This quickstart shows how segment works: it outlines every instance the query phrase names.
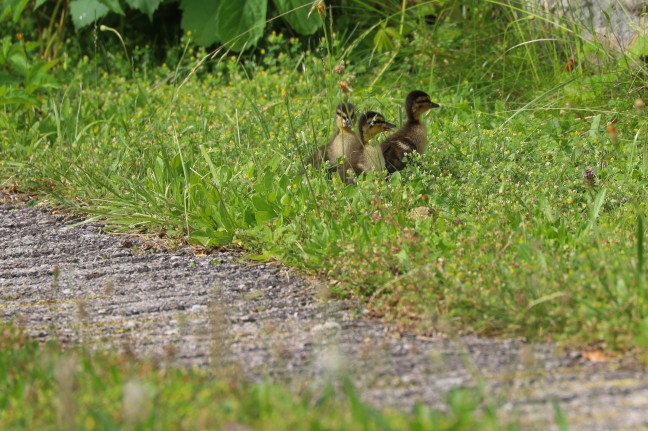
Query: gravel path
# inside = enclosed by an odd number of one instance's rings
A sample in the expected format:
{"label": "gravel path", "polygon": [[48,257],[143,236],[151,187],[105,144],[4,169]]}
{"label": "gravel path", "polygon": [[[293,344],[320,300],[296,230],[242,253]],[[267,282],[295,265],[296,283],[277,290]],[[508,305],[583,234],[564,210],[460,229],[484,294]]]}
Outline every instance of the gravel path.
{"label": "gravel path", "polygon": [[147,355],[175,364],[236,369],[251,379],[270,378],[285,380],[294,385],[313,384],[340,373],[348,373],[367,401],[377,406],[408,409],[417,400],[441,409],[450,388],[482,386],[504,416],[516,418],[533,429],[556,429],[552,401],[558,401],[573,430],[629,430],[648,429],[648,370],[616,361],[592,362],[575,353],[562,352],[553,345],[530,345],[518,340],[497,340],[474,337],[426,337],[398,333],[385,324],[364,317],[358,304],[320,299],[324,286],[280,265],[242,263],[237,255],[229,252],[197,257],[186,250],[173,253],[146,251],[146,244],[128,237],[103,234],[100,225],[74,225],[74,221],[43,208],[29,207],[6,196],[0,200],[0,290],[3,320],[13,320],[38,339],[57,337],[65,342],[84,343],[103,348],[129,350],[139,356]]}

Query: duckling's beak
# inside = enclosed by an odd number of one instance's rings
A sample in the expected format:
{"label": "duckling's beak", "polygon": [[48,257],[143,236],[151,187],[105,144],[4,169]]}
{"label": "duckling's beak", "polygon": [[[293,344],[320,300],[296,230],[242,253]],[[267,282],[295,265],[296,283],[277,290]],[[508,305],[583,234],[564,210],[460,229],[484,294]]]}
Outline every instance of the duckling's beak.
{"label": "duckling's beak", "polygon": [[440,107],[440,105],[434,102],[430,101],[430,108],[433,109],[431,108],[436,108]]}
{"label": "duckling's beak", "polygon": [[349,118],[345,118],[347,119],[344,119],[344,126],[350,128],[352,128],[352,123],[350,119]]}
{"label": "duckling's beak", "polygon": [[396,127],[396,125],[392,123],[386,122],[383,125],[383,130],[386,131],[390,130]]}

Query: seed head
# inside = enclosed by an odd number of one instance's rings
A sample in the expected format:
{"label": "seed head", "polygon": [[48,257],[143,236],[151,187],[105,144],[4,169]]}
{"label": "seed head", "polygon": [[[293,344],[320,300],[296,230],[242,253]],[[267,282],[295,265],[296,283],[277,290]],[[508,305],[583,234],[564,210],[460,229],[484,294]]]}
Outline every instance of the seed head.
{"label": "seed head", "polygon": [[565,67],[565,68],[567,72],[571,72],[574,69],[575,61],[573,57],[570,57]]}
{"label": "seed head", "polygon": [[312,4],[312,5],[308,14],[307,17],[310,17],[314,10],[317,10],[317,12],[323,19],[325,16],[325,6],[323,0],[315,0]]}
{"label": "seed head", "polygon": [[353,92],[353,90],[350,86],[347,81],[340,81],[339,85],[341,90],[343,94],[347,94],[348,93]]}
{"label": "seed head", "polygon": [[618,143],[618,137],[616,129],[614,122],[610,122],[612,123],[608,123],[607,127],[608,135],[609,133],[610,140],[613,145],[617,145]]}

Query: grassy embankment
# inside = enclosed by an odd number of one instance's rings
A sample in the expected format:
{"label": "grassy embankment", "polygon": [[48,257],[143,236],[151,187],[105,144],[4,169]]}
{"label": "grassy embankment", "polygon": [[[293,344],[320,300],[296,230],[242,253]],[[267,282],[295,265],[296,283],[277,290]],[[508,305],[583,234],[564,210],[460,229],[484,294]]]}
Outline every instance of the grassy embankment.
{"label": "grassy embankment", "polygon": [[[119,51],[106,54],[118,67],[103,70],[96,59],[82,58],[66,72],[75,74],[35,110],[2,112],[2,181],[127,229],[150,233],[163,232],[169,238],[205,246],[242,246],[256,259],[276,258],[286,263],[313,270],[330,280],[335,293],[361,297],[374,313],[415,327],[599,344],[611,349],[642,351],[648,344],[648,309],[643,250],[647,163],[646,113],[632,107],[636,98],[645,97],[645,66],[598,43],[581,39],[565,23],[555,29],[520,18],[504,33],[463,40],[450,29],[411,37],[400,47],[405,54],[388,69],[389,55],[347,62],[343,75],[335,75],[334,67],[344,56],[343,47],[328,33],[320,50],[307,52],[295,42],[269,35],[266,57],[243,63],[230,56],[214,56],[203,65],[204,54],[189,45],[175,69],[130,67]],[[430,143],[427,153],[415,159],[407,170],[386,180],[375,175],[348,187],[304,166],[308,154],[333,134],[332,109],[339,100],[339,80],[347,80],[355,90],[350,97],[359,110],[379,110],[395,123],[402,121],[402,101],[409,89],[425,89],[442,107],[427,116]],[[540,32],[544,26],[563,38],[545,42]],[[578,60],[565,70],[570,54]],[[594,176],[583,176],[591,166]]]}

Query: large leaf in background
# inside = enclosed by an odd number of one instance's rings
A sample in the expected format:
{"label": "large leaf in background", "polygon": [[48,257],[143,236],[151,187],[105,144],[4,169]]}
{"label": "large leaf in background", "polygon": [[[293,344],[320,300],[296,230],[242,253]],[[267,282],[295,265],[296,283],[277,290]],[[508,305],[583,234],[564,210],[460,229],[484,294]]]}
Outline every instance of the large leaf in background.
{"label": "large leaf in background", "polygon": [[245,47],[254,46],[259,39],[263,36],[267,12],[267,0],[242,0],[238,2],[224,0],[220,0],[220,6],[218,12],[218,25],[216,31],[220,41],[233,51],[240,51]]}
{"label": "large leaf in background", "polygon": [[184,31],[192,31],[195,42],[203,46],[209,46],[219,41],[215,30],[218,22],[217,19],[218,10],[220,1],[208,0],[181,0],[180,6],[183,11],[181,25]]}
{"label": "large leaf in background", "polygon": [[185,31],[190,30],[194,33],[196,43],[205,46],[218,42],[226,45],[229,50],[240,51],[245,47],[254,46],[263,34],[267,11],[267,0],[242,0],[237,2],[226,0],[181,0],[181,7],[183,11],[182,26]]}
{"label": "large leaf in background", "polygon": [[284,19],[294,30],[303,35],[310,35],[316,32],[321,25],[321,19],[316,10],[312,10],[313,0],[273,0],[275,6]]}
{"label": "large leaf in background", "polygon": [[124,15],[118,0],[72,0],[70,3],[70,12],[73,23],[77,31],[82,28],[87,26],[106,15],[111,11],[119,14]]}
{"label": "large leaf in background", "polygon": [[128,6],[141,12],[147,15],[151,21],[155,11],[156,11],[163,0],[125,0]]}

